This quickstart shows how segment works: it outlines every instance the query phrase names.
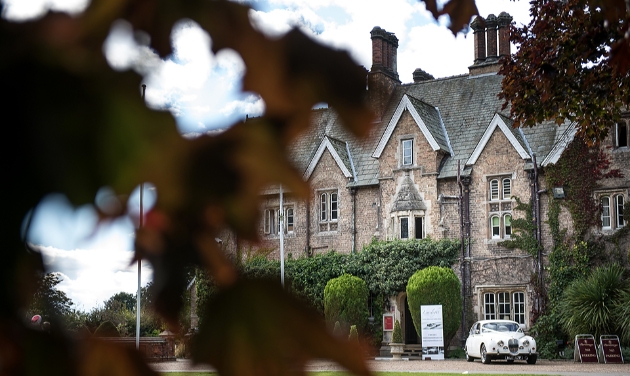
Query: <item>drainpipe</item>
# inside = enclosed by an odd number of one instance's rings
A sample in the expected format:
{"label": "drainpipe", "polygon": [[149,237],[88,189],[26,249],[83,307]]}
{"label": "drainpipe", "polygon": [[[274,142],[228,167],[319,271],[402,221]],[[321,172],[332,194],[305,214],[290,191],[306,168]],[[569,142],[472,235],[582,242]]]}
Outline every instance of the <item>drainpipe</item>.
{"label": "drainpipe", "polygon": [[310,199],[306,199],[306,241],[305,250],[304,250],[306,255],[309,256],[311,255],[310,242]]}
{"label": "drainpipe", "polygon": [[356,199],[357,189],[358,188],[354,187],[350,189],[350,191],[352,198],[352,242],[351,253],[355,253],[356,251],[356,236],[357,232],[356,227]]}
{"label": "drainpipe", "polygon": [[[537,265],[539,292],[542,287],[544,281],[543,277],[542,256],[542,240],[540,204],[540,196],[544,191],[539,191],[538,180],[538,171],[536,157],[535,153],[532,153],[532,157],[534,172],[533,186],[534,196],[533,208],[535,217],[537,248]],[[538,312],[541,313],[543,308],[543,303],[541,295],[537,292],[538,298]]]}

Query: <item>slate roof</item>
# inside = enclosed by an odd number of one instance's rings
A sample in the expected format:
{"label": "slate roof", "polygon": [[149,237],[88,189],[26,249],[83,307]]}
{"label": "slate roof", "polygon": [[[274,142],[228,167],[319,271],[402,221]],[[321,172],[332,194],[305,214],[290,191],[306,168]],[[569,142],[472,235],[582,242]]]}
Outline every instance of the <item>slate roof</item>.
{"label": "slate roof", "polygon": [[[292,145],[291,152],[296,167],[303,173],[313,157],[324,136],[328,136],[335,149],[350,171],[353,164],[357,177],[348,186],[378,185],[379,171],[378,158],[371,157],[403,97],[406,94],[432,135],[438,143],[445,156],[440,168],[438,179],[453,178],[457,176],[457,160],[461,161],[462,168],[471,155],[494,116],[498,113],[528,154],[535,153],[540,164],[567,128],[568,124],[558,126],[551,122],[545,123],[532,128],[516,129],[511,128],[513,121],[508,117],[509,112],[500,110],[504,101],[496,97],[501,89],[502,76],[494,74],[471,76],[463,75],[399,85],[394,90],[382,118],[376,123],[369,136],[362,140],[355,139],[342,125],[333,109],[317,109],[312,112],[312,127]],[[469,174],[474,167],[464,169],[463,174]]]}

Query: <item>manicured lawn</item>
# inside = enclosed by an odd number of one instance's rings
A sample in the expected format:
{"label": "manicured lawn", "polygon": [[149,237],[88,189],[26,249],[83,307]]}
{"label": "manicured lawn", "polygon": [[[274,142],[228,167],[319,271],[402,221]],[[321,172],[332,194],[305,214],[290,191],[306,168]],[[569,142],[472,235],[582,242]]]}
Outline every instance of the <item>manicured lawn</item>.
{"label": "manicured lawn", "polygon": [[[461,376],[461,373],[430,373],[398,372],[376,372],[375,374],[378,376],[409,376],[415,374],[420,374],[423,376]],[[162,375],[167,376],[197,376],[218,375],[217,373],[211,372],[171,372],[167,373],[162,373]],[[315,376],[351,376],[352,374],[344,372],[334,371],[323,371],[319,372],[313,372],[309,374]],[[496,376],[496,374],[476,374],[473,376]],[[511,375],[514,376],[532,376],[527,374],[522,374],[520,375]]]}

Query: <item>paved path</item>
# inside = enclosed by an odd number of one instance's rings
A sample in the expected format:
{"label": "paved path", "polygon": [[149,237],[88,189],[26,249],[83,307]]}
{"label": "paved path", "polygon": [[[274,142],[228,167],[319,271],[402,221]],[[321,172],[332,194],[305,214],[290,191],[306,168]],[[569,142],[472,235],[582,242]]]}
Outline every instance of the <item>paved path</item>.
{"label": "paved path", "polygon": [[[431,372],[469,374],[481,373],[496,374],[527,374],[556,375],[623,376],[630,376],[630,364],[582,364],[569,361],[555,361],[539,360],[536,365],[529,365],[524,362],[516,362],[512,364],[495,360],[491,365],[485,365],[477,361],[470,363],[463,360],[423,361],[419,360],[407,361],[375,360],[369,360],[368,364],[373,371],[415,372]],[[157,372],[212,371],[212,367],[201,365],[194,365],[190,360],[179,360],[175,362],[152,363],[152,366]],[[308,371],[339,371],[344,370],[334,362],[324,361],[314,361],[307,366]]]}

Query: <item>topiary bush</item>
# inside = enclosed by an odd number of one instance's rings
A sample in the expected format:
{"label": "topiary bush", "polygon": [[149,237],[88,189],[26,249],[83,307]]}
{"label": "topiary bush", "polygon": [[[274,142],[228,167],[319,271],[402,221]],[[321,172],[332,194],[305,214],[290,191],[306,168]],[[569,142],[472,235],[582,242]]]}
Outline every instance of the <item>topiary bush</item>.
{"label": "topiary bush", "polygon": [[572,284],[568,286],[559,305],[559,321],[571,337],[581,333],[587,333],[594,334],[597,343],[601,334],[617,333],[623,323],[616,321],[618,311],[624,309],[619,304],[624,296],[625,282],[622,278],[624,270],[621,266],[615,264],[607,267],[597,267],[588,278],[575,280]]}
{"label": "topiary bush", "polygon": [[337,278],[331,279],[326,285],[324,292],[324,311],[326,320],[331,326],[337,321],[339,321],[343,332],[348,332],[351,324],[355,323],[361,332],[365,331],[368,321],[368,291],[365,283],[362,279],[348,274],[345,274]]}
{"label": "topiary bush", "polygon": [[423,305],[442,305],[444,342],[445,347],[456,333],[460,325],[463,307],[461,297],[461,285],[459,280],[451,268],[445,267],[441,267],[431,266],[414,273],[409,280],[406,288],[408,304],[417,333],[421,338],[421,316],[420,307]]}
{"label": "topiary bush", "polygon": [[390,343],[395,343],[400,344],[398,343],[403,343],[402,334],[400,323],[397,319],[394,324],[394,327],[392,335],[392,342]]}
{"label": "topiary bush", "polygon": [[350,341],[358,342],[358,332],[357,327],[356,325],[352,325],[350,328],[348,339]]}

